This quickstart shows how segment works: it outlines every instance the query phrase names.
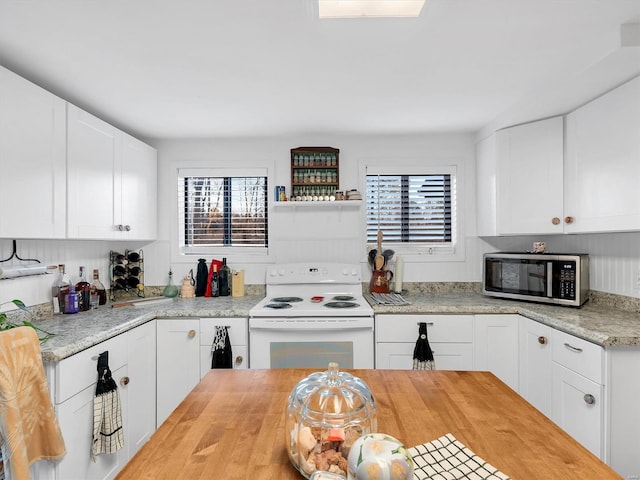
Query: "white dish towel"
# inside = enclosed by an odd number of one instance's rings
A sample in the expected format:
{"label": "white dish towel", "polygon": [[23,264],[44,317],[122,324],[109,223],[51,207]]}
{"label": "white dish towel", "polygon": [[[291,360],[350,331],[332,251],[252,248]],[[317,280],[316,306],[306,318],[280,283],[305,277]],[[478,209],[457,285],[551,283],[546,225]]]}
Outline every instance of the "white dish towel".
{"label": "white dish towel", "polygon": [[408,452],[414,463],[414,480],[458,480],[462,479],[483,480],[510,480],[510,478],[485,461],[456,439],[453,435],[449,433],[435,440],[424,444],[409,448]]}

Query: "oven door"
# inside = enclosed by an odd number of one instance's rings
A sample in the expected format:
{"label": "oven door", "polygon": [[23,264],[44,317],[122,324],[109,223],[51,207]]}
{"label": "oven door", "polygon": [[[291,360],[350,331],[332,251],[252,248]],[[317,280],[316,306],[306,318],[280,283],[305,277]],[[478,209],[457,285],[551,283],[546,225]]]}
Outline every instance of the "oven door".
{"label": "oven door", "polygon": [[253,369],[274,368],[326,368],[330,362],[337,362],[341,369],[362,368],[370,369],[374,367],[373,317],[293,317],[291,318],[249,318],[249,346],[250,358],[249,367]]}

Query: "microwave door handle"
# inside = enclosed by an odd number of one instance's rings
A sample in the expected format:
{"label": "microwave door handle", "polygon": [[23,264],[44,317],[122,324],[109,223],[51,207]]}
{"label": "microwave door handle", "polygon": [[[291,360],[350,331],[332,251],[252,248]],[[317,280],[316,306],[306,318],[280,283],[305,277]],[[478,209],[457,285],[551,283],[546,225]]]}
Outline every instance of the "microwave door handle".
{"label": "microwave door handle", "polygon": [[547,261],[547,297],[552,297],[553,293],[553,262],[549,261],[548,263]]}

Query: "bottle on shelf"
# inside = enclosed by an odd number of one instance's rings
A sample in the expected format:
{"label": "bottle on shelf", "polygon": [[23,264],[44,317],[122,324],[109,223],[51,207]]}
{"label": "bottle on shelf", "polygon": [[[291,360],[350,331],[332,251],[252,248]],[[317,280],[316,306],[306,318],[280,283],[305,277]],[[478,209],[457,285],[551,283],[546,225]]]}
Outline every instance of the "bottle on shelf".
{"label": "bottle on shelf", "polygon": [[107,297],[106,290],[99,278],[99,270],[94,268],[93,273],[93,280],[90,288],[91,302],[92,308],[97,308],[98,305],[102,305],[106,304]]}
{"label": "bottle on shelf", "polygon": [[54,315],[64,313],[65,309],[64,307],[65,297],[69,290],[70,281],[68,276],[65,272],[65,264],[58,264],[58,275],[52,286],[52,306]]}
{"label": "bottle on shelf", "polygon": [[87,282],[85,272],[85,267],[80,265],[79,270],[79,279],[75,286],[75,289],[79,296],[79,311],[86,311],[91,308],[90,301],[90,295],[91,285]]}
{"label": "bottle on shelf", "polygon": [[79,309],[79,295],[76,291],[74,285],[70,285],[68,291],[65,295],[65,303],[64,314],[71,314],[78,313]]}
{"label": "bottle on shelf", "polygon": [[231,293],[231,272],[230,268],[227,264],[227,260],[225,256],[223,259],[223,264],[219,273],[219,296],[229,296]]}
{"label": "bottle on shelf", "polygon": [[217,266],[214,262],[213,267],[211,281],[211,295],[212,297],[216,297],[220,296],[220,289],[219,274],[217,268]]}

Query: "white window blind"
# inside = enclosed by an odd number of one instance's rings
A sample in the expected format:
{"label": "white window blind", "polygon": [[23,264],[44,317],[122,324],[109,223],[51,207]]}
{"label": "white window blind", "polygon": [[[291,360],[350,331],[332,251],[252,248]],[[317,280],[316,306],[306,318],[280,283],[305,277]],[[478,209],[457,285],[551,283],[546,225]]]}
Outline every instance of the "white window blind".
{"label": "white window blind", "polygon": [[368,242],[376,242],[378,229],[383,230],[385,242],[420,243],[425,244],[452,245],[452,194],[451,185],[452,179],[450,174],[409,175],[386,175],[366,175],[366,186],[367,219],[366,224]]}
{"label": "white window blind", "polygon": [[268,247],[267,214],[267,176],[194,176],[182,173],[178,175],[178,196],[182,221],[183,247],[194,247],[194,251],[203,251],[202,247]]}

